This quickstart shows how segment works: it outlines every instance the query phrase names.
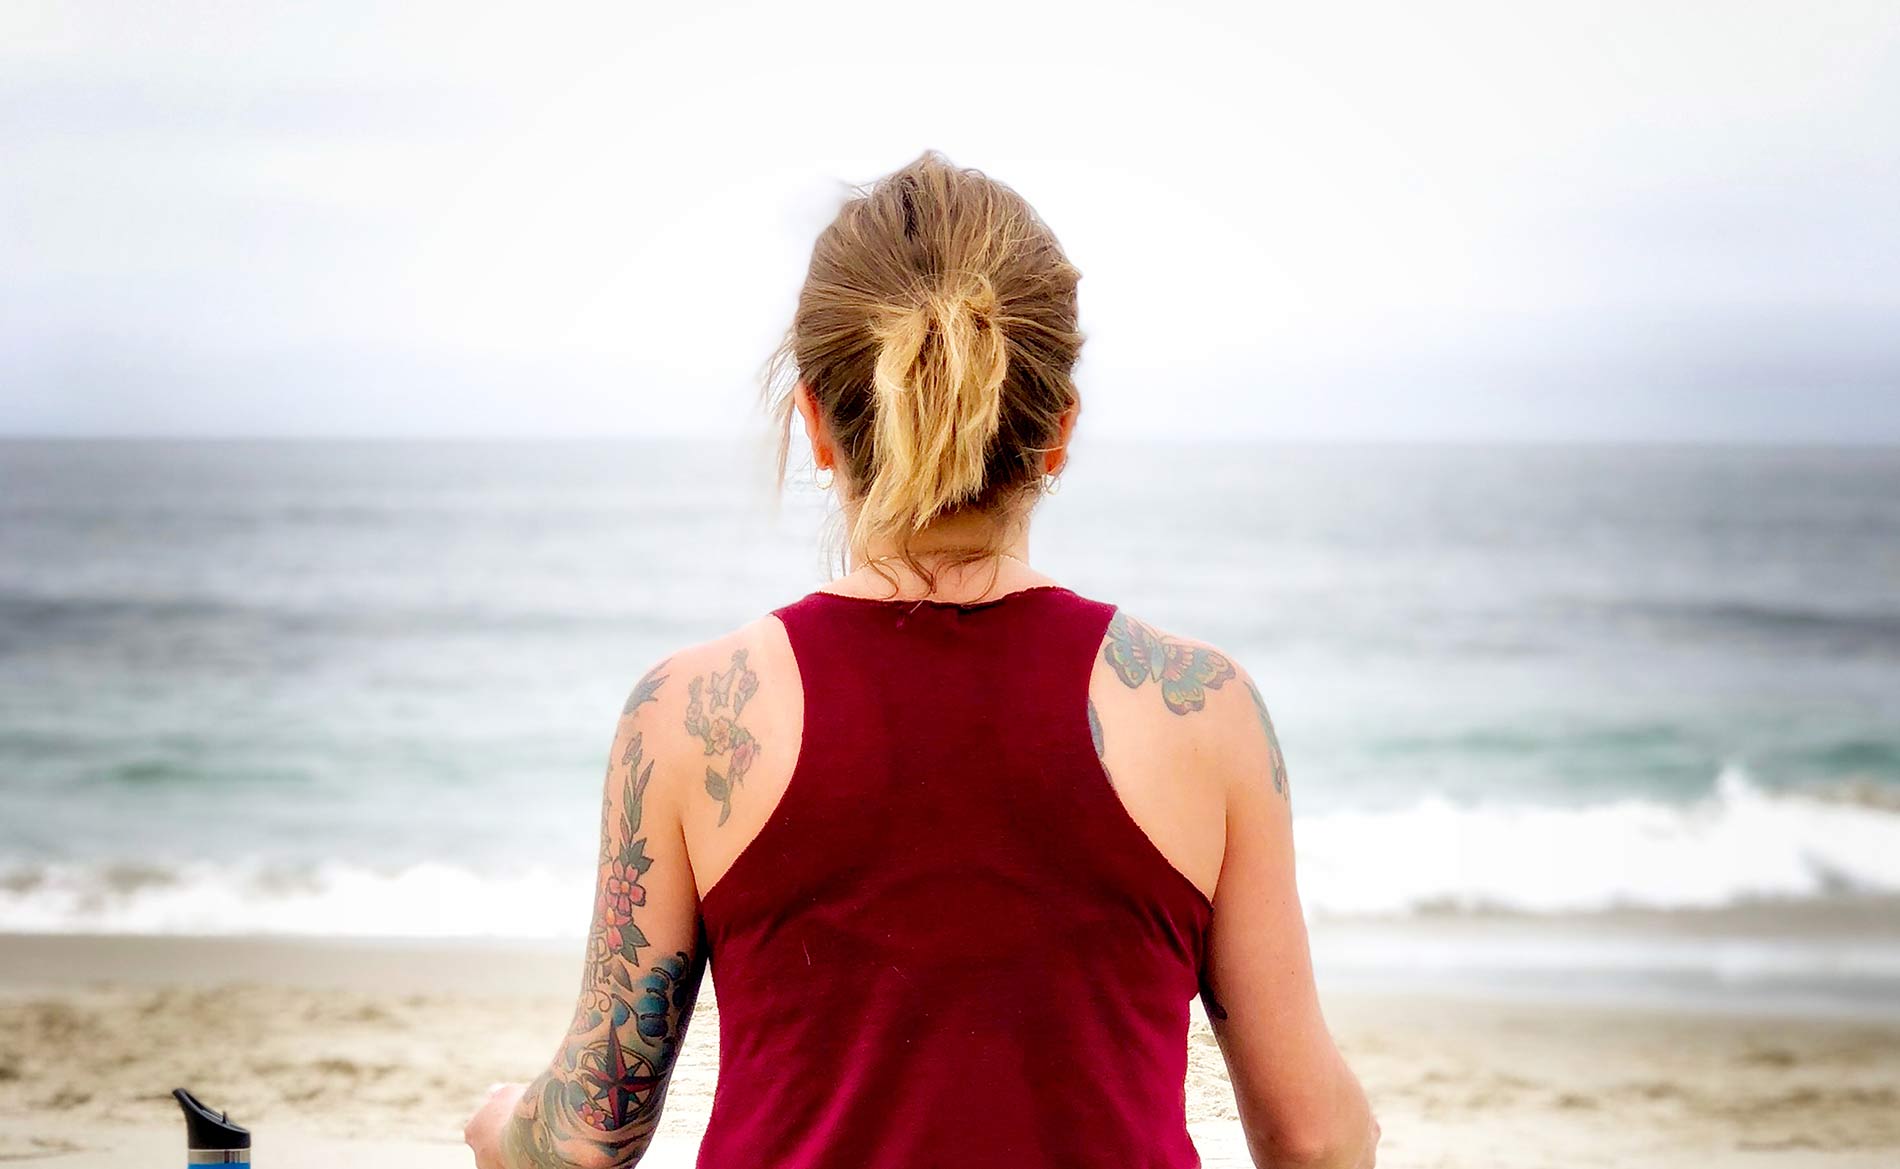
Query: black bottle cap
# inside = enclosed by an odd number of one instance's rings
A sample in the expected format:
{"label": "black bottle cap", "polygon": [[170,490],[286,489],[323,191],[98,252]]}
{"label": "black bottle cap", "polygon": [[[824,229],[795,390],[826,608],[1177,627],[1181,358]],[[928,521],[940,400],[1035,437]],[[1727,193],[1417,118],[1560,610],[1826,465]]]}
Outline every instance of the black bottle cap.
{"label": "black bottle cap", "polygon": [[180,1088],[173,1091],[185,1114],[188,1137],[187,1148],[195,1150],[217,1150],[250,1149],[252,1136],[247,1129],[230,1122],[225,1114],[213,1111],[184,1089]]}

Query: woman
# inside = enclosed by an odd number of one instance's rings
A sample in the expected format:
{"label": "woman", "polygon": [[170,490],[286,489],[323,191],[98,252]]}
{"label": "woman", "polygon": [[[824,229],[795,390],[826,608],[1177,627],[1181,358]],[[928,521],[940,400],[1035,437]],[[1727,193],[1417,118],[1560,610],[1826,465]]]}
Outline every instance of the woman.
{"label": "woman", "polygon": [[1295,883],[1286,774],[1266,708],[1250,676],[1225,654],[1068,589],[1028,564],[1027,522],[1033,502],[1062,469],[1078,411],[1076,270],[1031,208],[1011,189],[930,152],[854,196],[817,241],[794,321],[768,385],[781,426],[780,479],[794,415],[840,496],[853,570],[723,638],[676,652],[645,673],[629,696],[609,757],[597,898],[582,991],[565,1045],[534,1084],[497,1089],[466,1133],[482,1169],[632,1165],[648,1146],[707,963],[720,989],[720,1079],[698,1165],[724,1168],[1172,1167],[1198,1164],[1183,1115],[1189,999],[1200,993],[1227,1062],[1250,1149],[1258,1165],[1371,1166],[1379,1129],[1320,1017]]}

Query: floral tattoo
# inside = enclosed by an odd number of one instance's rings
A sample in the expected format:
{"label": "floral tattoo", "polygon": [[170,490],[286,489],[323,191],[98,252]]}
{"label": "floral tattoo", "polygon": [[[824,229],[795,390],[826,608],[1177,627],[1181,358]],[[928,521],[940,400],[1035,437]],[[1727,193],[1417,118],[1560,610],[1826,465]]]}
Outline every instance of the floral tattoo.
{"label": "floral tattoo", "polygon": [[760,748],[757,739],[739,720],[746,705],[759,689],[758,675],[747,665],[747,650],[741,649],[734,652],[728,669],[690,680],[684,728],[703,742],[705,756],[726,756],[726,770],[722,773],[709,763],[703,785],[709,796],[720,803],[721,811],[717,824],[722,826],[731,815],[733,794],[756,759]]}
{"label": "floral tattoo", "polygon": [[[641,881],[653,865],[642,830],[644,797],[656,766],[646,755],[643,732],[635,731],[611,766],[603,820],[597,892],[580,996],[566,1039],[550,1067],[528,1088],[502,1136],[508,1163],[521,1169],[567,1169],[575,1164],[631,1166],[647,1148],[655,1131],[667,1086],[694,1007],[704,967],[703,956],[681,949],[642,968],[639,957],[650,942],[633,919],[648,894]],[[654,702],[665,678],[657,667],[637,685],[624,710],[629,715],[647,702]]]}
{"label": "floral tattoo", "polygon": [[[589,961],[600,967],[614,954],[633,964],[638,961],[639,948],[649,943],[632,919],[632,910],[646,903],[646,891],[641,880],[654,862],[645,853],[646,839],[640,835],[645,791],[651,779],[654,763],[644,757],[642,732],[634,732],[619,762],[626,771],[618,832],[603,832],[594,929],[589,944]],[[611,820],[613,809],[611,800],[603,802],[603,815]]]}

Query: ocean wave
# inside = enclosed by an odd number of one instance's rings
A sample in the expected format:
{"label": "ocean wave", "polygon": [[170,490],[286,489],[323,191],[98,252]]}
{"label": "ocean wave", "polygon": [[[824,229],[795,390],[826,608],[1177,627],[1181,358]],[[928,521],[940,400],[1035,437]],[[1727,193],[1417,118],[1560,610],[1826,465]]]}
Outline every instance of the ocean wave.
{"label": "ocean wave", "polygon": [[[1360,918],[1502,911],[1538,915],[1588,914],[1621,909],[1704,910],[1766,902],[1801,904],[1842,897],[1900,896],[1900,811],[1886,791],[1845,786],[1802,793],[1767,792],[1730,767],[1703,799],[1678,805],[1634,799],[1577,807],[1463,804],[1432,797],[1406,810],[1300,815],[1296,831],[1300,888],[1308,912],[1320,918]],[[423,937],[574,938],[582,934],[593,896],[586,868],[482,871],[435,862],[380,868],[334,863],[299,868],[266,863],[206,861],[174,866],[45,864],[0,868],[0,931]]]}
{"label": "ocean wave", "polygon": [[1733,765],[1722,772],[1707,796],[1687,804],[1631,799],[1577,807],[1460,804],[1434,797],[1402,811],[1366,813],[1345,811],[1301,818],[1298,824],[1299,878],[1309,912],[1347,916],[1498,910],[1531,913],[1584,913],[1620,909],[1711,909],[1763,901],[1805,901],[1839,895],[1900,895],[1900,810],[1856,787],[1793,793],[1764,791]]}
{"label": "ocean wave", "polygon": [[566,877],[535,869],[502,876],[481,874],[453,864],[426,863],[383,869],[335,863],[303,868],[255,863],[196,862],[177,866],[49,864],[19,867],[0,873],[0,932],[216,935],[281,934],[314,936],[437,938],[571,938],[584,933],[593,893],[590,874]]}

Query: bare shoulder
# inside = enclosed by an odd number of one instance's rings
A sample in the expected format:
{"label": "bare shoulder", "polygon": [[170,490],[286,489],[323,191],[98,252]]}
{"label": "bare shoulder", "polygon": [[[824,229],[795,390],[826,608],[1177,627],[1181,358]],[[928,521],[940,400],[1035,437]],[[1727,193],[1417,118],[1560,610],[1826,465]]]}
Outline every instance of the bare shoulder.
{"label": "bare shoulder", "polygon": [[770,656],[774,641],[783,642],[783,637],[773,632],[782,628],[774,618],[764,617],[713,638],[674,649],[655,662],[634,685],[622,712],[631,716],[649,704],[666,707],[669,698],[678,700],[695,678],[736,669],[735,684],[757,656]]}
{"label": "bare shoulder", "polygon": [[[1228,652],[1209,642],[1169,631],[1119,608],[1105,631],[1091,691],[1091,707],[1114,704],[1124,720],[1139,723],[1151,738],[1195,759],[1197,773],[1215,775],[1243,784],[1262,777],[1282,796],[1286,791],[1285,766],[1266,701],[1252,674]],[[1093,713],[1098,727],[1102,720],[1099,711]]]}
{"label": "bare shoulder", "polygon": [[1129,690],[1152,689],[1168,712],[1181,717],[1205,710],[1211,694],[1235,683],[1241,672],[1231,657],[1212,644],[1171,633],[1118,607],[1111,619],[1103,637],[1102,660]]}
{"label": "bare shoulder", "polygon": [[649,744],[666,748],[669,755],[687,754],[678,749],[698,742],[702,747],[716,741],[723,755],[747,738],[742,726],[749,713],[754,719],[761,713],[767,677],[782,676],[792,663],[782,625],[774,617],[764,616],[713,638],[673,649],[651,665],[633,685],[621,712],[634,730],[644,731]]}
{"label": "bare shoulder", "polygon": [[631,727],[644,735],[643,750],[658,764],[651,787],[681,823],[701,890],[708,889],[778,801],[800,746],[804,704],[796,664],[782,622],[768,614],[719,636],[675,649],[634,683],[624,710]]}

